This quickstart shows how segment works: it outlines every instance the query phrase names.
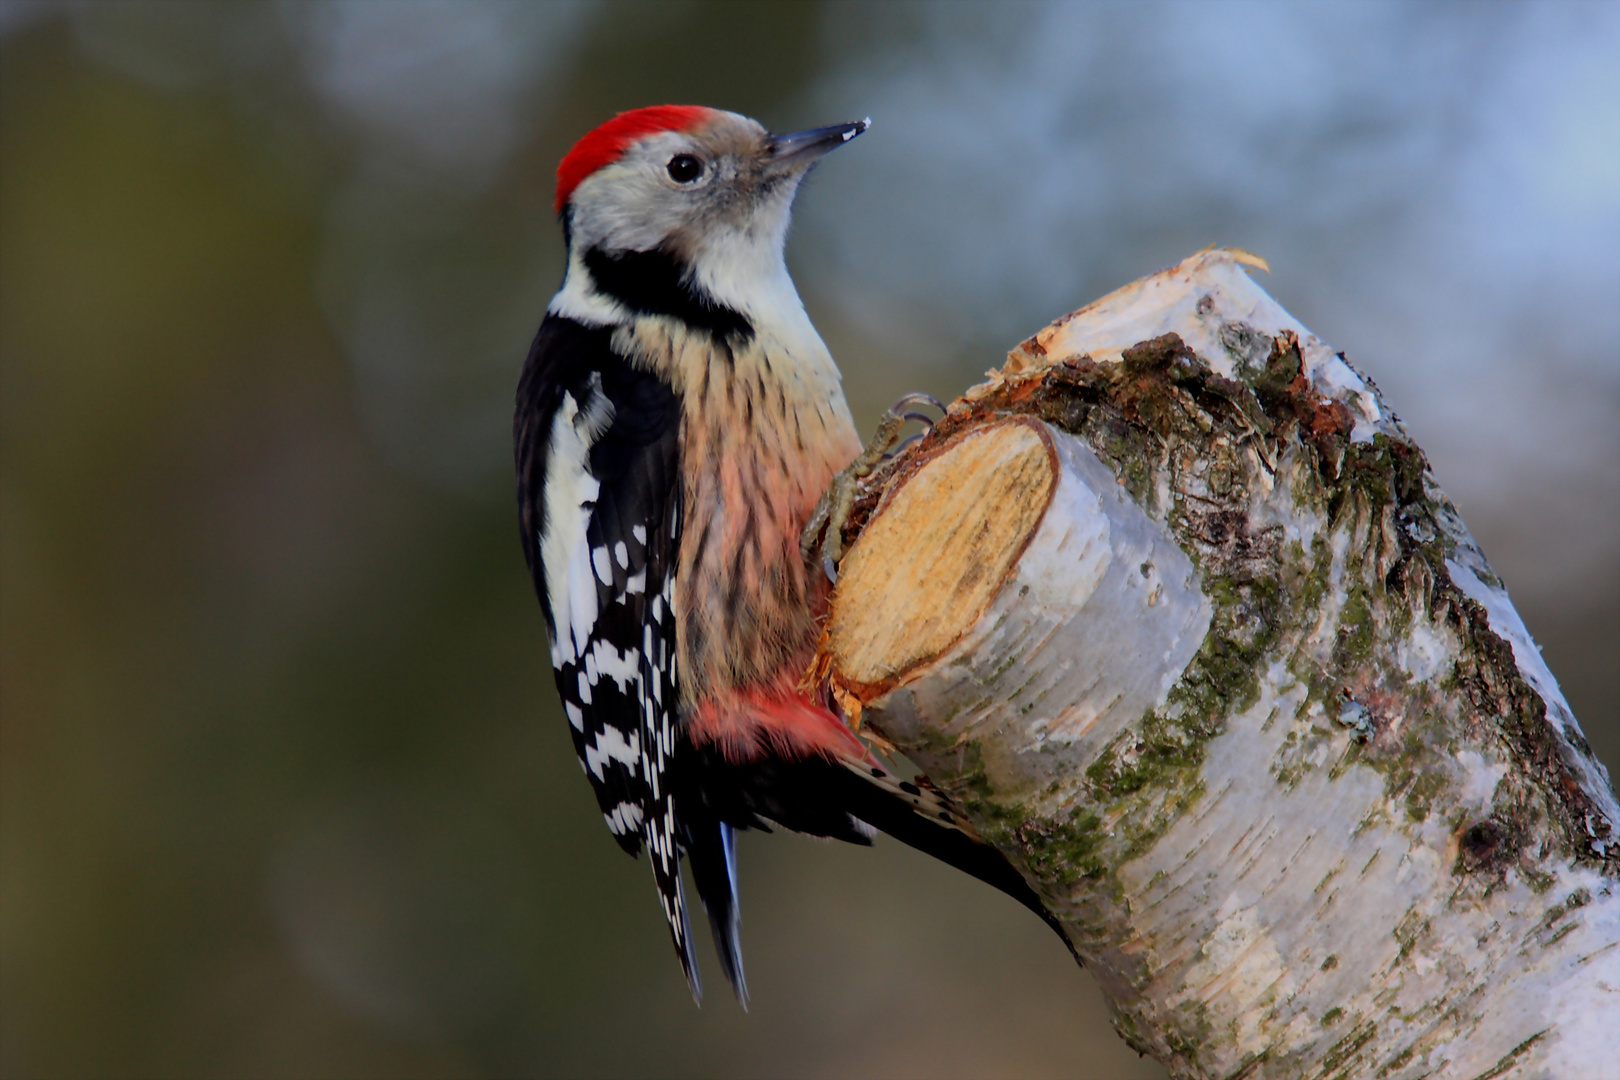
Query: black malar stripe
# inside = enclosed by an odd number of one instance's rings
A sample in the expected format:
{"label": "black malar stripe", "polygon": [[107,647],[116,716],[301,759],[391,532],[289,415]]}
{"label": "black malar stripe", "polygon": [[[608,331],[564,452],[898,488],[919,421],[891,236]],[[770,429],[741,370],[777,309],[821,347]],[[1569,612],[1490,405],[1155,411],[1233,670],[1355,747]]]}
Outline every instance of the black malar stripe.
{"label": "black malar stripe", "polygon": [[754,328],[746,315],[717,302],[691,282],[687,268],[677,256],[663,248],[640,252],[608,252],[593,246],[584,255],[585,266],[600,291],[637,313],[673,316],[691,327],[707,331],[720,340],[733,339],[740,344],[747,344],[754,337]]}

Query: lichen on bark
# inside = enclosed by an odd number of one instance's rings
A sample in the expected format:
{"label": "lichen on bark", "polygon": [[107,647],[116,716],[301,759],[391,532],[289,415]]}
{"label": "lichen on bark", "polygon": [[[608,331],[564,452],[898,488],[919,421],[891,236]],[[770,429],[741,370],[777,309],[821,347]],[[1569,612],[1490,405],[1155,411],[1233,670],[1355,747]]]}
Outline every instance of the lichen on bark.
{"label": "lichen on bark", "polygon": [[[1190,329],[1199,347],[1174,332],[1122,343],[1116,351],[1058,353],[1066,319],[1016,349],[1003,370],[959,401],[918,447],[867,483],[846,528],[850,540],[932,451],[965,430],[1008,416],[1034,417],[1089,446],[1132,500],[1165,529],[1192,563],[1211,614],[1202,642],[1158,704],[1096,746],[1040,744],[1042,783],[1010,782],[1005,724],[942,737],[950,722],[885,728],[884,699],[868,700],[870,721],[957,800],[986,838],[1010,856],[1064,921],[1109,995],[1120,1035],[1182,1075],[1435,1075],[1469,1058],[1455,1043],[1491,1017],[1491,988],[1516,970],[1507,927],[1518,918],[1541,949],[1601,920],[1581,914],[1596,889],[1608,900],[1619,866],[1614,795],[1550,678],[1523,654],[1533,647],[1424,457],[1366,379],[1294,326],[1235,317],[1231,296],[1203,295],[1163,320]],[[1435,881],[1382,924],[1383,944],[1356,940],[1345,907],[1361,888],[1391,891],[1417,864],[1431,867]],[[1543,1052],[1537,1032],[1524,1030],[1489,1056],[1508,1072]],[[1241,799],[1261,814],[1303,814],[1342,804],[1345,820],[1243,822],[1231,809]],[[1458,926],[1490,909],[1478,947],[1456,943]],[[1279,899],[1289,869],[1312,876],[1292,906]],[[1516,1029],[1510,1024],[1478,1042],[1478,1053]]]}

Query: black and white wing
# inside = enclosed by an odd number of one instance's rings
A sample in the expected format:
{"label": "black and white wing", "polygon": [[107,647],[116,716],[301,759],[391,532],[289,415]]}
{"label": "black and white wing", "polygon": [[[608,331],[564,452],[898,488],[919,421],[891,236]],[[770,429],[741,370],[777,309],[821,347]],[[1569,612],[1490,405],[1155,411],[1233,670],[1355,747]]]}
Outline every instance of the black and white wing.
{"label": "black and white wing", "polygon": [[688,980],[699,991],[681,878],[675,807],[666,779],[675,748],[678,711],[673,594],[680,525],[679,404],[670,386],[653,374],[634,369],[611,349],[611,327],[592,328],[549,315],[536,337],[519,388],[515,436],[524,549],[547,620],[556,680],[578,754],[611,832],[626,851],[636,855],[645,840],[666,918]]}

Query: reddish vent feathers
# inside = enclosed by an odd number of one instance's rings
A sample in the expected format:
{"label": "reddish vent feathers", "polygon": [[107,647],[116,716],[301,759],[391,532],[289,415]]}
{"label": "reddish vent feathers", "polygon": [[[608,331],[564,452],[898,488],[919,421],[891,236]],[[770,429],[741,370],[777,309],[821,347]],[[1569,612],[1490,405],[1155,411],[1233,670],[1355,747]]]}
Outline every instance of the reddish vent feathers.
{"label": "reddish vent feathers", "polygon": [[583,136],[558,165],[555,209],[560,214],[578,185],[600,168],[617,160],[629,145],[644,136],[662,131],[690,129],[711,115],[714,110],[701,106],[662,105],[641,108],[621,113]]}

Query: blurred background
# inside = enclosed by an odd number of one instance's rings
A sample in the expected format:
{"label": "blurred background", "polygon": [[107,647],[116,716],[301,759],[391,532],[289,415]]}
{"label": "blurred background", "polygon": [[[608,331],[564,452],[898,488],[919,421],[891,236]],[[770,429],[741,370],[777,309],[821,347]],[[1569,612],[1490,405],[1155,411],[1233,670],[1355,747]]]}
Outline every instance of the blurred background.
{"label": "blurred background", "polygon": [[753,1012],[738,1011],[709,956],[710,1002],[694,1010],[671,954],[646,869],[611,844],[571,754],[516,536],[509,449],[511,395],[526,347],[562,269],[550,174],[572,140],[619,109],[666,101],[731,107],[783,130],[872,115],[873,131],[825,163],[804,190],[788,258],[811,312],[840,361],[862,429],[903,390],[954,396],[1050,319],[1211,243],[1243,246],[1271,260],[1267,290],[1382,385],[1494,562],[1602,758],[1620,765],[1620,35],[1620,4],[851,5],[836,3],[6,3],[0,16],[0,1065],[5,1076],[1162,1076],[1114,1037],[1094,984],[1016,903],[890,842],[869,851],[749,834],[741,852]]}

